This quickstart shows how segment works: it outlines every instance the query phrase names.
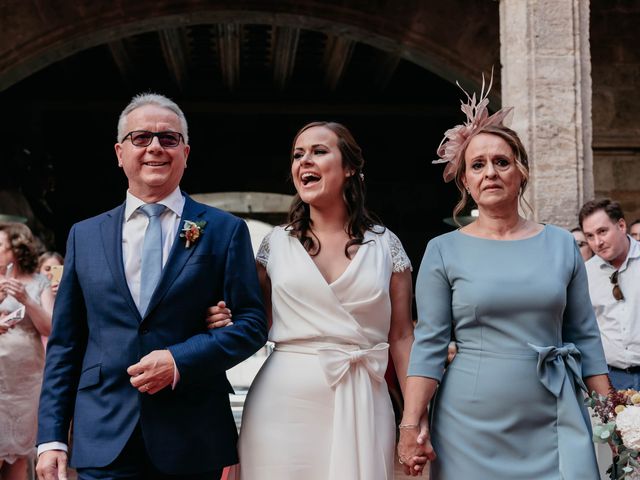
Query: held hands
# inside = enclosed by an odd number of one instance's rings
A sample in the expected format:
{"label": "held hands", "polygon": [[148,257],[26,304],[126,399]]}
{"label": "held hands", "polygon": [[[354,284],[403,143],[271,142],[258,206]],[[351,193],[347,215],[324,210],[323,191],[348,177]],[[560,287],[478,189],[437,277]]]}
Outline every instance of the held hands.
{"label": "held hands", "polygon": [[49,450],[42,453],[38,458],[36,469],[38,480],[67,480],[67,453],[60,450]]}
{"label": "held hands", "polygon": [[436,459],[436,455],[431,444],[427,423],[426,414],[420,420],[419,425],[401,423],[400,427],[400,438],[398,444],[398,457],[406,475],[415,476],[421,476],[428,461],[432,461]]}
{"label": "held hands", "polygon": [[127,373],[131,376],[130,381],[133,387],[137,389],[142,393],[154,394],[173,383],[174,373],[174,360],[169,350],[155,350],[145,356],[137,363],[131,366],[127,369]]}
{"label": "held hands", "polygon": [[233,325],[232,319],[232,315],[230,309],[226,308],[226,303],[223,301],[219,301],[216,305],[208,308],[206,321],[208,329],[218,328]]}

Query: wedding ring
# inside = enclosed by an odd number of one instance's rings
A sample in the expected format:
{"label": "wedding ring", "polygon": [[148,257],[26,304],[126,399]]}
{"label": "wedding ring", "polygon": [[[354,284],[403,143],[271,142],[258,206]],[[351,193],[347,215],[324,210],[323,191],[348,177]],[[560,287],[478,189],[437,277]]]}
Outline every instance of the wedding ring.
{"label": "wedding ring", "polygon": [[401,456],[399,459],[399,464],[403,465],[404,464],[404,460]]}
{"label": "wedding ring", "polygon": [[150,388],[148,384],[146,384],[143,386],[144,390],[145,391],[149,391],[149,387]]}

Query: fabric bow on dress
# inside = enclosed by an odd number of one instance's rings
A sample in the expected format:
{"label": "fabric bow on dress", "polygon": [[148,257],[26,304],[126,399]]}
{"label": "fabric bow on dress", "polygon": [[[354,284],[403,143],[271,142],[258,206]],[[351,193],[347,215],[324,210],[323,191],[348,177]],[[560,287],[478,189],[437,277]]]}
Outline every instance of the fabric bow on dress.
{"label": "fabric bow on dress", "polygon": [[561,390],[565,379],[569,373],[575,384],[579,386],[583,391],[588,392],[582,378],[581,355],[573,343],[566,343],[562,347],[550,346],[542,347],[530,344],[528,345],[538,353],[537,373],[541,382],[551,393],[560,398]]}
{"label": "fabric bow on dress", "polygon": [[[328,384],[336,390],[333,426],[333,437],[329,478],[346,478],[355,479],[380,478],[380,471],[370,471],[376,463],[372,459],[384,457],[386,452],[382,452],[379,444],[376,440],[376,451],[370,451],[370,440],[376,436],[375,420],[372,408],[359,408],[353,400],[358,398],[358,403],[372,405],[375,400],[373,389],[378,388],[383,384],[387,365],[389,344],[383,342],[369,349],[359,349],[354,345],[352,350],[346,345],[329,346],[318,349],[318,358]],[[360,443],[357,439],[364,439]]]}
{"label": "fabric bow on dress", "polygon": [[[537,374],[540,381],[550,393],[556,397],[558,414],[555,426],[557,430],[559,462],[562,478],[576,478],[574,472],[582,471],[585,459],[575,452],[581,452],[580,448],[593,448],[590,438],[582,434],[585,427],[577,422],[583,421],[591,432],[590,422],[586,408],[582,407],[583,403],[583,391],[587,393],[587,389],[582,378],[581,353],[573,343],[566,343],[561,346],[538,346],[528,343],[530,347],[538,353],[537,366]],[[580,410],[579,415],[576,409]]]}

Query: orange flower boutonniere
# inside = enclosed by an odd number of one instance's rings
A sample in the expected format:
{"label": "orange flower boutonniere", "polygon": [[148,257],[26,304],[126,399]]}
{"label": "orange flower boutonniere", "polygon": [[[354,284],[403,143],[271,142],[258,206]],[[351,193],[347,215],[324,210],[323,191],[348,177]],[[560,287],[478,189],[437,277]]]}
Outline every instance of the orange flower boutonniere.
{"label": "orange flower boutonniere", "polygon": [[191,245],[196,243],[196,242],[204,232],[204,228],[207,222],[205,221],[196,222],[185,220],[183,226],[180,236],[181,238],[185,238],[185,248],[190,248]]}

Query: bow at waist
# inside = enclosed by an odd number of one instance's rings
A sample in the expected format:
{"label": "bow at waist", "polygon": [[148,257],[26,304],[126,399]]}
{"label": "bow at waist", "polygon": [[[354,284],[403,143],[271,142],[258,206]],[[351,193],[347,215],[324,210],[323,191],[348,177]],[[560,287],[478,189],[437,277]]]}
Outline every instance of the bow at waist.
{"label": "bow at waist", "polygon": [[564,380],[568,375],[578,387],[587,392],[587,389],[582,378],[581,355],[579,351],[573,343],[565,343],[562,347],[552,346],[539,346],[529,343],[528,345],[538,353],[537,366],[537,373],[541,383],[555,396],[559,398]]}
{"label": "bow at waist", "polygon": [[383,342],[369,349],[349,348],[343,348],[348,346],[338,346],[324,347],[318,350],[319,361],[329,385],[333,387],[340,382],[352,366],[362,365],[368,372],[370,377],[375,381],[380,382],[384,381],[384,376],[387,366],[389,344]]}
{"label": "bow at waist", "polygon": [[296,342],[284,342],[276,344],[275,351],[313,355],[317,355],[321,367],[328,384],[333,387],[340,383],[352,367],[363,366],[371,379],[378,382],[384,381],[387,365],[389,344],[384,342],[379,343],[371,348],[362,348],[358,345],[333,343],[317,341],[300,341]]}

